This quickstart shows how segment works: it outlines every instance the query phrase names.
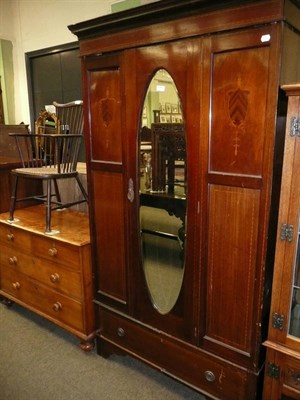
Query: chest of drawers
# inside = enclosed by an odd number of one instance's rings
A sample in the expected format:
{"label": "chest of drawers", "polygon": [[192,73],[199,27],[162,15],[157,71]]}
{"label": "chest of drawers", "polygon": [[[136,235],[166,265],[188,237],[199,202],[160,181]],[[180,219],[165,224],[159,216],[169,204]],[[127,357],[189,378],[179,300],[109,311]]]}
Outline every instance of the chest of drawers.
{"label": "chest of drawers", "polygon": [[53,213],[53,228],[59,231],[57,235],[49,236],[44,234],[44,218],[45,206],[35,206],[16,211],[15,217],[20,221],[13,224],[8,223],[8,213],[0,214],[0,295],[9,300],[17,303],[45,317],[78,337],[81,341],[81,349],[88,351],[93,347],[94,331],[94,315],[92,299],[92,279],[89,232],[88,218],[86,214],[71,210],[58,211]]}

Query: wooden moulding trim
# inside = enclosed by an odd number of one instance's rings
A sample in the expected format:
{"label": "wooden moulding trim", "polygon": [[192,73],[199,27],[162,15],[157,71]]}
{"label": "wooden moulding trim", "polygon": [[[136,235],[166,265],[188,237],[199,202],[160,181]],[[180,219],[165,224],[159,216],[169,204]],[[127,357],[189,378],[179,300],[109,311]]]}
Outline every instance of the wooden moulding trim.
{"label": "wooden moulding trim", "polygon": [[[127,48],[185,37],[191,37],[215,31],[217,26],[219,31],[224,31],[236,28],[279,21],[284,19],[284,0],[246,0],[242,2],[238,0],[190,0],[186,2],[179,2],[175,0],[166,0],[107,15],[73,25],[68,26],[72,33],[79,36],[81,55],[110,51],[122,48]],[[181,19],[174,30],[174,20]],[[213,13],[217,10],[223,13]],[[100,44],[97,38],[101,37]]]}

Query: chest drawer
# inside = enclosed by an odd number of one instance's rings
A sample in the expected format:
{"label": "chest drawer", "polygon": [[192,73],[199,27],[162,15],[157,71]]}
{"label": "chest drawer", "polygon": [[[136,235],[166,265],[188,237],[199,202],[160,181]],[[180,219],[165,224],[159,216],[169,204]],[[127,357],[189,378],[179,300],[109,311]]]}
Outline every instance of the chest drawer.
{"label": "chest drawer", "polygon": [[9,225],[0,223],[0,242],[1,242],[12,248],[20,249],[24,252],[29,253],[31,252],[31,235],[27,232]]}
{"label": "chest drawer", "polygon": [[12,246],[5,244],[1,244],[0,261],[1,265],[14,267],[15,269],[22,270],[26,270],[32,263],[32,258],[30,254],[21,252],[22,251],[18,251],[16,246]]}
{"label": "chest drawer", "polygon": [[[69,270],[57,263],[51,263],[46,260],[29,256],[20,252],[13,248],[5,246],[3,246],[0,255],[0,262],[2,266],[10,268],[17,272],[19,272],[65,294],[79,299],[82,297],[81,282],[81,274],[77,271]],[[3,269],[3,275],[7,269]]]}
{"label": "chest drawer", "polygon": [[201,388],[213,395],[215,399],[230,400],[242,400],[255,397],[249,397],[250,390],[246,385],[248,374],[246,370],[238,367],[219,358],[215,358],[204,352],[197,351],[191,346],[184,346],[182,342],[178,343],[170,338],[157,331],[154,331],[133,321],[104,309],[100,309],[99,321],[101,325],[100,334],[100,339],[109,343],[114,343],[116,346],[133,354],[144,360],[148,360],[153,365],[164,371],[168,374],[178,377],[184,381],[189,382],[196,387],[201,383]]}
{"label": "chest drawer", "polygon": [[50,317],[66,324],[78,330],[83,330],[84,326],[83,321],[83,311],[81,303],[47,287],[11,268],[3,267],[2,265],[1,278],[1,290],[18,300],[29,305]]}
{"label": "chest drawer", "polygon": [[33,239],[34,240],[33,255],[39,258],[42,258],[51,262],[59,263],[65,265],[69,268],[76,270],[80,270],[80,246],[76,246],[68,243],[45,237],[36,235]]}

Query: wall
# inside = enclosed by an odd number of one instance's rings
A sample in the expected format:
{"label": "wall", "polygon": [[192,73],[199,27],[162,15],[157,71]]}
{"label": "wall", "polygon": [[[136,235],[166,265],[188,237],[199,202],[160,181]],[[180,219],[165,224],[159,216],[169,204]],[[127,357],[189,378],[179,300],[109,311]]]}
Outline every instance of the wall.
{"label": "wall", "polygon": [[15,120],[15,105],[14,82],[13,59],[12,42],[4,39],[0,39],[0,74],[2,93],[3,114],[4,118],[4,123],[8,123]]}
{"label": "wall", "polygon": [[[108,0],[5,0],[0,0],[0,38],[10,40],[13,45],[14,82],[15,102],[15,120],[5,122],[8,123],[29,123],[30,119],[27,86],[25,59],[24,53],[62,44],[76,41],[77,37],[70,32],[67,27],[69,25],[110,13],[112,4],[120,1]],[[140,0],[140,4],[153,2],[155,0]]]}

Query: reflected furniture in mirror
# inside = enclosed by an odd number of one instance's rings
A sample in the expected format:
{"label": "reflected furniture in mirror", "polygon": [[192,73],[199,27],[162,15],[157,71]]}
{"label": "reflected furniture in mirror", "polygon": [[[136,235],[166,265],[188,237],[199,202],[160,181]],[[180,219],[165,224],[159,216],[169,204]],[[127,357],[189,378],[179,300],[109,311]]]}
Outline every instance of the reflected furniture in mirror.
{"label": "reflected furniture in mirror", "polygon": [[[25,134],[29,133],[28,126],[24,124],[16,125],[10,125],[0,124],[0,194],[0,212],[5,212],[9,210],[10,200],[12,188],[11,170],[22,166],[19,157],[19,156],[15,141],[9,134],[11,132],[16,132]],[[28,180],[26,183],[21,181],[19,188],[20,195],[23,197],[27,197],[28,195],[33,193],[38,194],[41,190],[41,184],[35,180]]]}
{"label": "reflected furniture in mirror", "polygon": [[267,350],[264,385],[264,399],[284,399],[295,400],[300,398],[300,388],[299,384],[300,370],[300,281],[299,275],[300,267],[300,242],[299,238],[300,226],[299,222],[300,198],[300,182],[299,178],[300,156],[300,83],[282,86],[289,99],[285,139],[285,147],[283,169],[283,177],[281,189],[277,235],[271,308],[268,339],[265,343]]}
{"label": "reflected furniture in mirror", "polygon": [[[144,165],[144,174],[140,175],[139,190],[139,210],[141,237],[140,248],[140,254],[146,282],[153,307],[162,315],[167,315],[174,307],[177,301],[181,290],[184,274],[185,258],[187,171],[185,127],[183,123],[176,123],[166,122],[166,104],[168,104],[168,113],[175,111],[178,117],[178,109],[183,109],[176,85],[171,75],[164,68],[160,68],[153,75],[147,90],[143,106],[143,112],[140,122],[139,146],[142,157],[141,171]],[[151,135],[147,150],[145,152],[145,130],[146,126],[150,130]],[[160,119],[163,114],[165,118],[160,123]]]}
{"label": "reflected furniture in mirror", "polygon": [[[14,177],[14,185],[12,190],[9,219],[11,223],[15,222],[14,216],[15,206],[17,202],[22,202],[34,199],[45,203],[46,208],[45,217],[45,232],[48,234],[56,234],[57,232],[51,229],[51,211],[70,207],[88,201],[87,194],[79,178],[77,168],[78,155],[81,142],[83,137],[82,132],[68,133],[61,133],[61,128],[67,126],[65,121],[63,126],[56,115],[45,111],[40,113],[35,125],[35,134],[28,134],[10,133],[10,136],[15,138],[22,166],[22,167],[11,170]],[[64,201],[59,190],[57,181],[62,179],[75,179],[81,191],[82,197],[71,203]],[[19,179],[35,179],[45,182],[45,189],[46,193],[25,197],[19,197],[18,190],[18,185]],[[52,183],[54,187],[54,194],[52,191]],[[79,109],[79,116],[81,113],[81,109]]]}
{"label": "reflected furniture in mirror", "polygon": [[[90,196],[90,216],[97,327],[97,352],[105,357],[113,353],[130,354],[214,399],[229,400],[253,400],[260,397],[265,350],[261,343],[266,339],[275,242],[272,233],[276,227],[278,205],[276,201],[280,174],[273,171],[275,156],[280,169],[283,147],[280,131],[276,137],[276,120],[285,108],[286,99],[280,95],[279,82],[288,83],[295,79],[300,69],[300,61],[294,49],[299,45],[300,10],[295,1],[280,0],[248,1],[246,5],[238,1],[215,2],[199,0],[184,2],[165,0],[73,25],[69,27],[79,38],[83,77],[88,184]],[[177,174],[184,179],[184,187],[175,184],[173,192],[168,190],[168,161],[178,155],[167,154],[146,135],[152,124],[179,124],[184,130],[179,136],[184,140],[184,169]],[[161,165],[153,175],[154,161],[153,147],[158,148]],[[152,182],[157,175],[161,184],[158,192]],[[145,163],[140,154],[146,154]]]}
{"label": "reflected furniture in mirror", "polygon": [[[186,170],[185,166],[186,162],[186,148],[184,126],[183,124],[157,124],[152,124],[151,128],[152,134],[152,191],[165,191],[167,187],[168,193],[174,193],[174,185],[185,187],[186,183]],[[180,178],[176,177],[178,170],[182,173]]]}

